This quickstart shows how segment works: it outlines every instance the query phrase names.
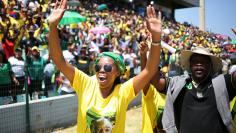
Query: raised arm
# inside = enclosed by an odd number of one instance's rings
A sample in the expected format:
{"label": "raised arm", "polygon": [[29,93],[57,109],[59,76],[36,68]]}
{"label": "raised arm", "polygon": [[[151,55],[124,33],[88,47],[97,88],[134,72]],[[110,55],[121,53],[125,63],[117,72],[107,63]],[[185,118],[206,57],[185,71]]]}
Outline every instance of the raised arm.
{"label": "raised arm", "polygon": [[74,76],[75,71],[73,66],[71,65],[64,59],[60,45],[60,41],[57,28],[58,24],[64,13],[66,6],[66,4],[67,0],[61,0],[60,2],[57,0],[55,7],[49,18],[49,51],[51,59],[52,59],[57,67],[68,79],[72,84]]}
{"label": "raised arm", "polygon": [[[145,96],[146,95],[148,91],[150,84],[151,83],[157,90],[157,91],[161,92],[166,93],[164,92],[163,92],[165,87],[165,79],[160,79],[160,73],[158,69],[154,75],[151,80],[150,83],[149,83],[143,88],[143,92]],[[140,43],[139,48],[140,55],[141,59],[141,69],[142,71],[145,67],[147,62],[147,53],[149,49],[147,43]]]}
{"label": "raised arm", "polygon": [[139,93],[139,91],[143,89],[146,85],[150,83],[151,78],[153,77],[156,72],[160,62],[160,51],[161,45],[160,47],[161,35],[162,28],[161,19],[161,15],[159,11],[158,16],[157,18],[155,11],[155,10],[153,7],[149,6],[147,8],[147,20],[146,18],[147,27],[152,36],[152,42],[148,59],[147,58],[147,63],[145,67],[141,73],[134,77],[133,85],[135,93],[135,94]]}
{"label": "raised arm", "polygon": [[[141,63],[141,70],[143,70],[145,68],[147,60],[147,55],[148,49],[149,51],[148,44],[145,42],[141,42],[138,47],[140,55]],[[145,96],[146,95],[149,87],[150,85],[150,83],[149,83],[143,88],[143,92]]]}

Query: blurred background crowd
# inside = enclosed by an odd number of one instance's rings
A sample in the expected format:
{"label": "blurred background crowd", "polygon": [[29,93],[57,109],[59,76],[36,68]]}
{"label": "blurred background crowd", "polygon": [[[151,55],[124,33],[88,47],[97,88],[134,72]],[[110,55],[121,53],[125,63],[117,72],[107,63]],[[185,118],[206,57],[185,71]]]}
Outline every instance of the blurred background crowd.
{"label": "blurred background crowd", "polygon": [[[55,4],[55,0],[0,0],[0,94],[0,105],[5,104],[20,102],[20,96],[24,95],[26,88],[28,88],[31,100],[46,98],[52,96],[62,95],[70,93],[74,93],[69,81],[56,69],[48,54],[47,48],[48,44],[47,38],[49,29],[47,20]],[[84,72],[90,75],[94,75],[94,60],[100,52],[111,51],[121,54],[124,58],[127,69],[121,80],[125,81],[140,72],[140,63],[138,45],[142,43],[150,44],[150,35],[146,28],[145,20],[143,12],[139,12],[131,5],[126,6],[107,2],[99,2],[92,0],[87,1],[72,1],[68,2],[68,9],[65,13],[63,18],[58,27],[61,41],[61,46],[65,59],[70,63],[77,67]],[[162,43],[166,45],[162,47],[161,62],[159,67],[163,76],[174,76],[184,73],[179,64],[179,53],[184,49],[190,49],[196,46],[208,47],[214,55],[221,57],[224,64],[222,71],[225,74],[236,62],[236,45],[236,41],[227,36],[209,32],[200,31],[199,28],[188,23],[179,23],[167,16],[163,12],[163,26]]]}

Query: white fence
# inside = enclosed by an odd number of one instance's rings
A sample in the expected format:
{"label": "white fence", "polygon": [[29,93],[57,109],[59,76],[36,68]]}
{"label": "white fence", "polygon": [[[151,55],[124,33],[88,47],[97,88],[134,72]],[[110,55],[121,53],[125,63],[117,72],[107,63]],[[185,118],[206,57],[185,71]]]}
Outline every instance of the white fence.
{"label": "white fence", "polygon": [[[69,126],[76,122],[77,114],[77,97],[73,94],[68,94],[70,95],[66,95],[48,98],[39,100],[31,101],[29,102],[30,118],[30,126],[31,132],[35,132],[40,131],[44,132],[49,130],[52,129],[56,128]],[[0,132],[3,133],[25,133],[26,131],[26,107],[24,102],[20,103],[5,105],[0,106]]]}
{"label": "white fence", "polygon": [[[36,131],[45,132],[49,132],[54,130],[52,129],[70,126],[76,123],[77,115],[77,96],[74,94],[69,94],[67,95],[59,96],[43,99],[31,101],[29,103],[30,125],[31,132],[38,132]],[[25,102],[21,102],[23,103],[19,103],[4,105],[0,106],[0,132],[3,133],[26,133],[26,107]],[[141,103],[141,95],[139,94],[130,104],[128,108],[142,104]]]}

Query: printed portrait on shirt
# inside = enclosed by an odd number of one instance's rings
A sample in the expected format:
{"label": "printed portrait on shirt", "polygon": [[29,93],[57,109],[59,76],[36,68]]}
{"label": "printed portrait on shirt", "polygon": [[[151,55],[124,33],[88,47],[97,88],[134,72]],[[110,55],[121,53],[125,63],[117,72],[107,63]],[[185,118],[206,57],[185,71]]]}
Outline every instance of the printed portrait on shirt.
{"label": "printed portrait on shirt", "polygon": [[91,133],[112,133],[112,130],[115,123],[115,114],[117,113],[113,112],[110,112],[103,114],[102,115],[97,113],[91,109],[89,109],[86,114],[87,121],[87,125],[89,129],[90,128]]}

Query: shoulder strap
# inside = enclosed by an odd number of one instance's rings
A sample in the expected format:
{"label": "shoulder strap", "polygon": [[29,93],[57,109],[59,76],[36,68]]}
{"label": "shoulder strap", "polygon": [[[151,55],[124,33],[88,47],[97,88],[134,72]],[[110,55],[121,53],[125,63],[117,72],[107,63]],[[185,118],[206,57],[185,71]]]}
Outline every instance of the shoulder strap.
{"label": "shoulder strap", "polygon": [[232,117],[230,111],[229,102],[229,98],[226,86],[225,79],[223,73],[212,80],[212,82],[214,90],[216,101],[217,108],[220,115],[223,121],[223,122],[229,131],[233,131],[234,127],[233,120],[232,122]]}

